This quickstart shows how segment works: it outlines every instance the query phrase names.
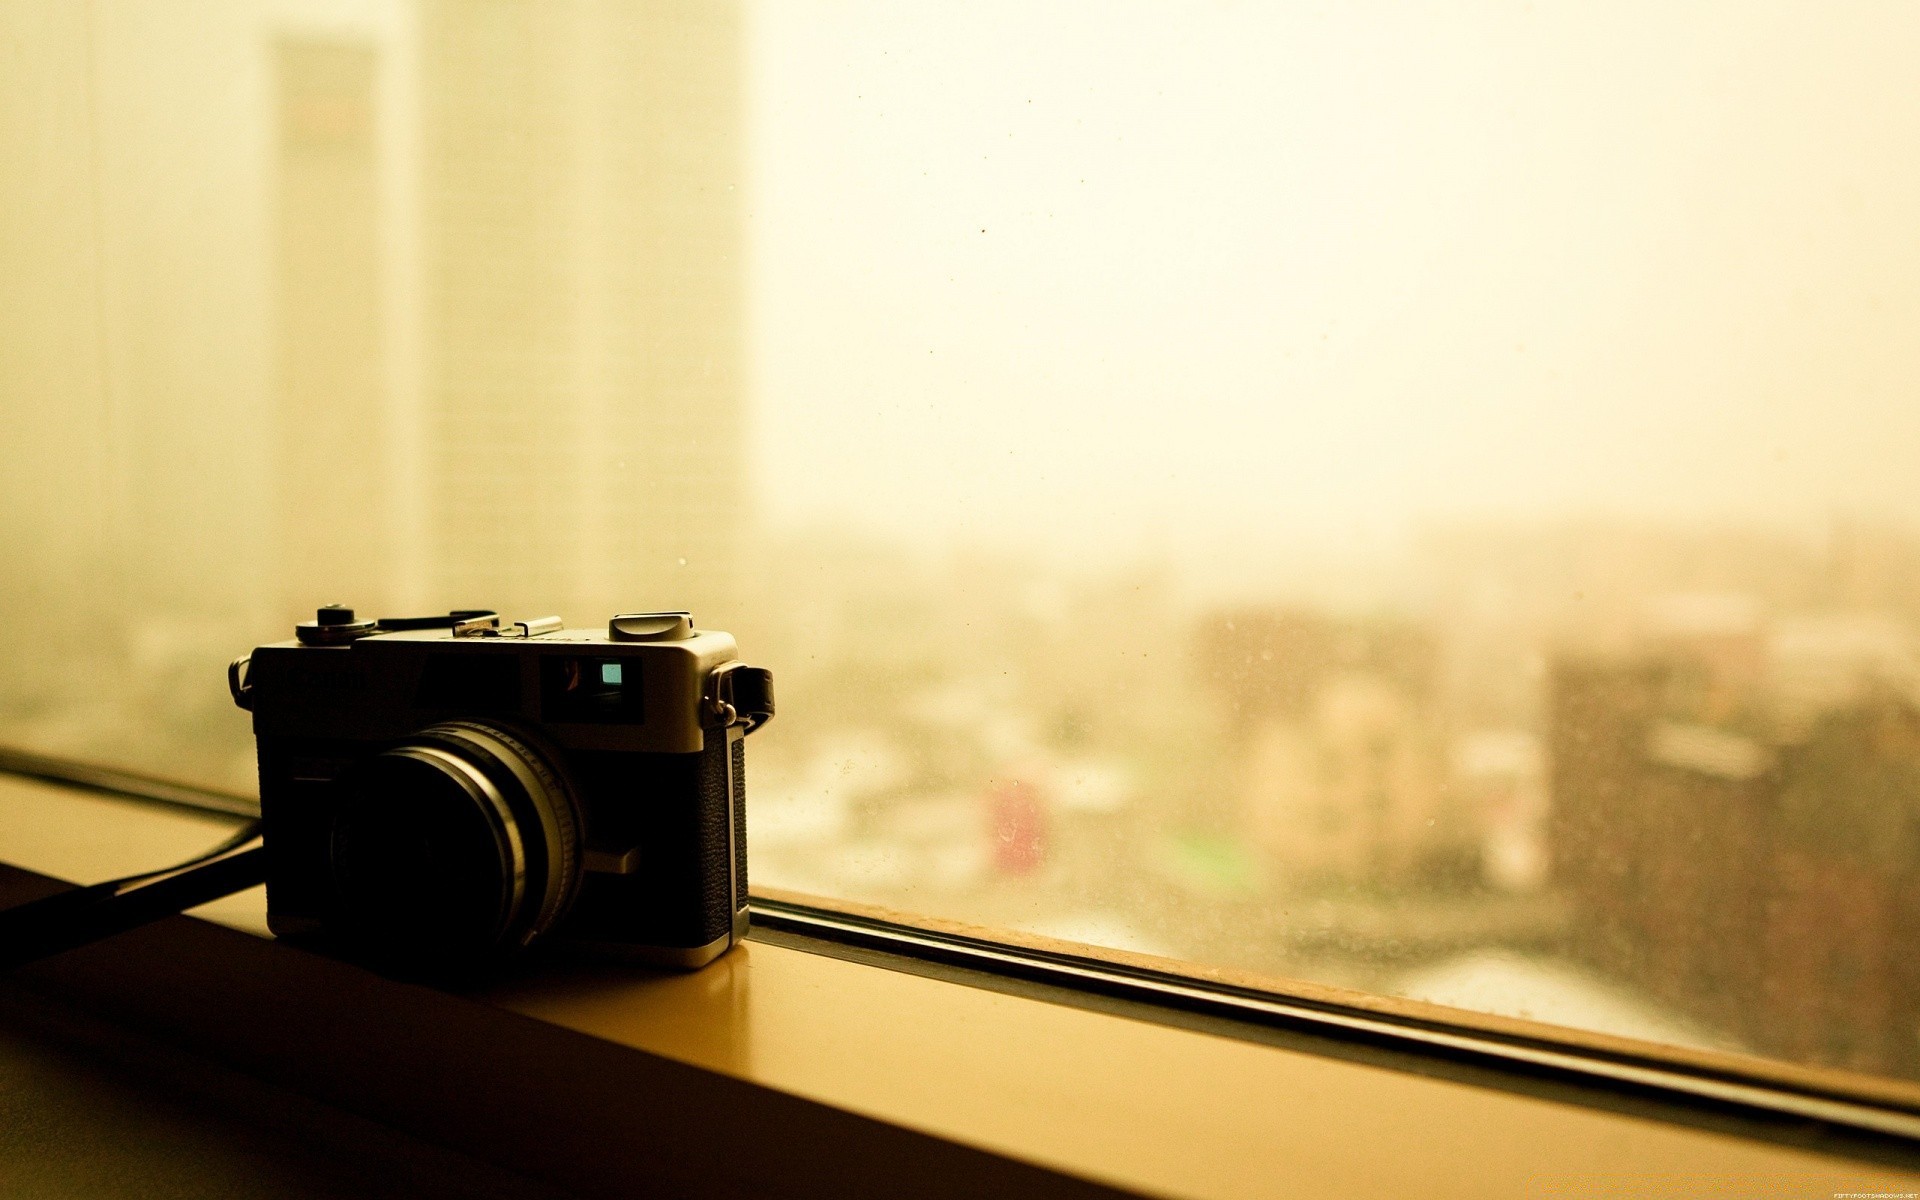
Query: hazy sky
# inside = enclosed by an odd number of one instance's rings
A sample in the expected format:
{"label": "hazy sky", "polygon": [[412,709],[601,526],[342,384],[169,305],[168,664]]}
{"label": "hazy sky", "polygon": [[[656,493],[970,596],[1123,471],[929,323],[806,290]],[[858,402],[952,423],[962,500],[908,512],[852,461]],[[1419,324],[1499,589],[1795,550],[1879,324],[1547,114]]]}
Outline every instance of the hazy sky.
{"label": "hazy sky", "polygon": [[1837,511],[1920,514],[1920,6],[1738,3],[1586,4],[760,5],[750,39],[757,419],[764,509],[778,521],[854,515],[883,528],[1006,535],[1110,549],[1222,530],[1232,537],[1375,537],[1428,517],[1608,512],[1811,522]]}

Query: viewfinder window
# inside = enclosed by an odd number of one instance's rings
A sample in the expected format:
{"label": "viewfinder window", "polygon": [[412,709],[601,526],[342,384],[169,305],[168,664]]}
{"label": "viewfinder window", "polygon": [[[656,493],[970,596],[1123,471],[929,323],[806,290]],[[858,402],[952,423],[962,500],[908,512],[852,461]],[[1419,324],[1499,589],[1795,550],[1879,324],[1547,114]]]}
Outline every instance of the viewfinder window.
{"label": "viewfinder window", "polygon": [[636,663],[584,657],[555,657],[543,663],[542,680],[543,713],[546,720],[605,723],[640,723],[644,716],[640,665]]}

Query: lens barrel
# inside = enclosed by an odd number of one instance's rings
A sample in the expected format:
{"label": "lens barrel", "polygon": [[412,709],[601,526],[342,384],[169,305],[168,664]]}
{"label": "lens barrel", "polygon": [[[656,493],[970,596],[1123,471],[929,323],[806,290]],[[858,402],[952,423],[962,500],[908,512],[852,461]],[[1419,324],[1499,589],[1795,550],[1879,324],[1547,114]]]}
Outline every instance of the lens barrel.
{"label": "lens barrel", "polygon": [[579,889],[582,860],[578,806],[564,780],[530,735],[479,721],[451,721],[431,726],[362,762],[347,776],[330,843],[335,911],[329,925],[354,952],[366,953],[391,968],[436,972],[477,967],[534,941],[564,915]]}

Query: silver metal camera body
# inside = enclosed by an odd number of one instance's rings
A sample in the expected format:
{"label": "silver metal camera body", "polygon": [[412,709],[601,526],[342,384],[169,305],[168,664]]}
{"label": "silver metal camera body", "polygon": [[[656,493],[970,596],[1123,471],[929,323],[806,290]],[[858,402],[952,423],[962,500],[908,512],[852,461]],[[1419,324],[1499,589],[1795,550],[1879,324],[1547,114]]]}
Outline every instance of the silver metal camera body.
{"label": "silver metal camera body", "polygon": [[371,622],[331,605],[290,640],[262,646],[233,663],[228,678],[236,703],[251,711],[257,743],[270,927],[277,936],[311,939],[404,970],[436,971],[490,962],[537,941],[564,941],[659,965],[696,968],[727,950],[746,930],[745,735],[773,716],[771,675],[741,662],[731,634],[694,629],[686,612],[617,615],[604,630],[563,629],[559,618],[504,624],[489,611]]}

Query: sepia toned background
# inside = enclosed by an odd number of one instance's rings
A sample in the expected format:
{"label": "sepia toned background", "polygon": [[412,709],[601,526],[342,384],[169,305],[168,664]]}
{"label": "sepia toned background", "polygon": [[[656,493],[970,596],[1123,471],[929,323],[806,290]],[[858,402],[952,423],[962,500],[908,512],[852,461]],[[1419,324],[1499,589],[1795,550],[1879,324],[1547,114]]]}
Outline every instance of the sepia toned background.
{"label": "sepia toned background", "polygon": [[1676,1042],[1920,1078],[1920,970],[1905,951],[1920,843],[1920,357],[1918,14],[1900,5],[1338,6],[949,6],[218,0],[0,9],[0,741],[250,790],[252,741],[221,680],[225,662],[327,601],[381,614],[482,606],[593,625],[615,610],[689,607],[779,676],[782,716],[753,744],[751,866],[758,882],[1053,936]]}

